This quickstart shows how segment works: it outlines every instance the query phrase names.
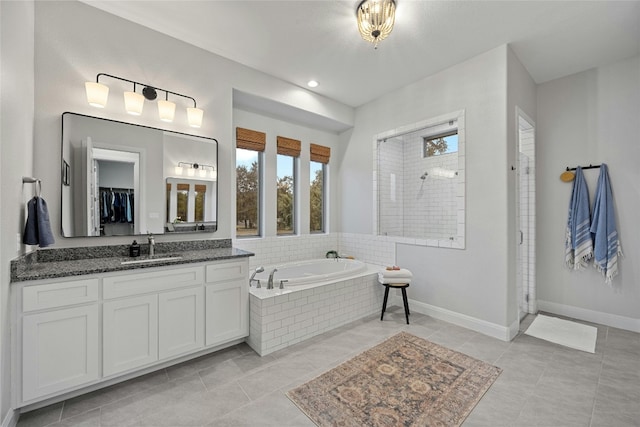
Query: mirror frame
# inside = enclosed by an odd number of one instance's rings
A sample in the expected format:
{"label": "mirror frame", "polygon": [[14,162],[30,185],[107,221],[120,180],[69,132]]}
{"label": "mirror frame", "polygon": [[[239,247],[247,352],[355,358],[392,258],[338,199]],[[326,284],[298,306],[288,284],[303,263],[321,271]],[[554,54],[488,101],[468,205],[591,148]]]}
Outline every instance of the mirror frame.
{"label": "mirror frame", "polygon": [[[81,236],[66,236],[63,229],[64,221],[64,212],[63,187],[69,184],[70,179],[68,162],[64,159],[64,142],[65,132],[64,119],[65,115],[71,115],[91,119],[101,120],[105,122],[109,122],[121,125],[132,126],[148,129],[155,131],[166,132],[191,138],[196,138],[209,141],[215,144],[215,166],[218,171],[218,140],[214,138],[197,135],[145,125],[120,121],[101,117],[92,116],[85,114],[66,111],[61,114],[60,158],[61,172],[60,186],[61,190],[60,197],[60,233],[62,237],[67,238],[122,237],[133,236],[137,234],[121,234],[110,236],[89,236],[85,235]],[[166,225],[168,220],[163,221],[162,232],[154,232],[154,234],[178,234],[199,232],[202,233],[212,233],[217,231],[218,211],[219,200],[218,183],[216,179],[215,184],[216,199],[214,216],[215,215],[215,228],[207,227],[203,230],[175,231],[168,232]],[[163,171],[162,190],[162,194],[165,194],[165,183],[167,178],[173,178],[173,175],[166,175]],[[166,205],[162,212],[166,212]],[[193,223],[194,227],[198,224]],[[142,231],[141,234],[147,234]]]}

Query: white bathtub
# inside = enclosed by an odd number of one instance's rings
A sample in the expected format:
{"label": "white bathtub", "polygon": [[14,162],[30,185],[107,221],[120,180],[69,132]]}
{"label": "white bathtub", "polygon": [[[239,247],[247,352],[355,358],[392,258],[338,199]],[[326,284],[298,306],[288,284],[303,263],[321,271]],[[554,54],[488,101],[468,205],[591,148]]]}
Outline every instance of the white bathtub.
{"label": "white bathtub", "polygon": [[[251,293],[261,298],[290,292],[333,283],[374,273],[378,271],[361,261],[348,259],[316,259],[269,266],[264,266],[264,272],[256,274],[255,278],[260,280],[261,288],[256,288],[255,281],[250,290]],[[274,268],[278,268],[273,277],[274,290],[267,290],[268,278]],[[284,284],[284,291],[279,289],[281,280],[287,280]]]}
{"label": "white bathtub", "polygon": [[[261,288],[251,287],[249,301],[250,307],[248,344],[259,354],[263,356],[370,315],[379,315],[384,293],[383,288],[377,281],[377,273],[382,267],[346,259],[319,259],[268,266],[264,266],[265,271],[255,276],[261,280]],[[267,290],[268,275],[275,268],[279,269],[274,275],[274,289]],[[284,284],[284,289],[279,289],[280,280],[290,280]]]}

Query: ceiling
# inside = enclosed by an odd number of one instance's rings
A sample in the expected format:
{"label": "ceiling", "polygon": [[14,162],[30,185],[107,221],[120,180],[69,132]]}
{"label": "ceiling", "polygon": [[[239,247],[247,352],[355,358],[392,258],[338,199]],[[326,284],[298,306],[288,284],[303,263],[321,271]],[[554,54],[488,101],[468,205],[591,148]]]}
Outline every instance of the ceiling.
{"label": "ceiling", "polygon": [[359,1],[242,1],[147,1],[85,0],[88,4],[302,87],[311,79],[319,80],[321,86],[310,90],[350,106],[355,107],[501,45],[508,43],[536,82],[540,83],[589,69],[640,53],[640,1],[427,1],[397,0],[396,24],[392,34],[376,48],[359,38],[354,12]]}

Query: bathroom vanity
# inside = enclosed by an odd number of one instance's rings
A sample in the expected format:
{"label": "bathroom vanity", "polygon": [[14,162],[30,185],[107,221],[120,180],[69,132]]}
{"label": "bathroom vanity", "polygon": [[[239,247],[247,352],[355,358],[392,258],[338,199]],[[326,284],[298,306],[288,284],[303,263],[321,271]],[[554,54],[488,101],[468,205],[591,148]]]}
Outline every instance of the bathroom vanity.
{"label": "bathroom vanity", "polygon": [[[103,256],[106,246],[93,251],[94,258],[79,258],[81,250],[91,253],[91,248],[79,248],[39,251],[12,262],[12,299],[14,310],[12,326],[15,407],[36,407],[86,392],[242,342],[249,333],[248,312],[248,257],[254,254],[229,247],[215,247],[217,241],[183,242],[183,244],[200,244],[201,248],[186,248],[170,253],[172,243],[158,244],[155,259],[145,256],[140,259],[118,256]],[[115,248],[115,255],[126,251],[126,246]]]}

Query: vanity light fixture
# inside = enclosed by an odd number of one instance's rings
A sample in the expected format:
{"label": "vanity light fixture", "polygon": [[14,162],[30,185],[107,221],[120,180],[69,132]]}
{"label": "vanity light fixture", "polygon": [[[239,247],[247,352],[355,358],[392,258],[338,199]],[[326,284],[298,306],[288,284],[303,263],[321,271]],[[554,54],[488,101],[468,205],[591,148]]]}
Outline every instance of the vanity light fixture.
{"label": "vanity light fixture", "polygon": [[357,19],[358,29],[363,39],[372,43],[376,49],[379,42],[383,40],[392,32],[395,20],[395,15],[396,5],[395,0],[362,0],[357,8]]}
{"label": "vanity light fixture", "polygon": [[[133,84],[133,91],[124,92],[125,109],[129,114],[136,115],[142,114],[145,99],[151,101],[157,99],[157,91],[165,92],[165,100],[158,100],[158,111],[160,120],[171,123],[174,119],[176,104],[168,100],[169,94],[189,99],[193,101],[193,107],[187,107],[188,124],[192,127],[198,128],[202,126],[203,113],[202,109],[197,108],[196,100],[192,97],[164,89],[154,87],[146,84],[104,73],[97,74],[95,82],[86,82],[85,85],[87,100],[90,105],[100,108],[104,108],[107,102],[109,90],[108,86],[99,82],[101,76],[107,77],[131,83]],[[136,92],[136,85],[143,86],[142,95]]]}
{"label": "vanity light fixture", "polygon": [[178,162],[178,164],[175,168],[175,175],[183,175],[185,167],[187,166],[186,175],[192,177],[196,175],[196,171],[198,172],[198,176],[203,178],[207,178],[207,169],[211,169],[209,176],[213,181],[217,181],[217,172],[214,166],[210,165],[194,163],[184,162]]}

